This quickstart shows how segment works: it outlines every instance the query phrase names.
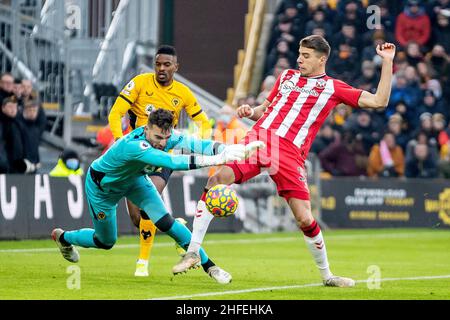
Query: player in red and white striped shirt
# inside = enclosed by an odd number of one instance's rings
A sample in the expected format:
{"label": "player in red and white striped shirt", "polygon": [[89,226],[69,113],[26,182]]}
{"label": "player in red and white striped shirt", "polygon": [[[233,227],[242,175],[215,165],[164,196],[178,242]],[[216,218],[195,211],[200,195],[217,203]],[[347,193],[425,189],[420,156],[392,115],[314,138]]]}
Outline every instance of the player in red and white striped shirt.
{"label": "player in red and white striped shirt", "polygon": [[325,75],[325,66],[330,53],[330,46],[324,38],[319,36],[308,36],[300,41],[298,62],[299,70],[285,70],[279,77],[266,101],[261,105],[253,109],[248,105],[243,105],[236,110],[239,117],[247,117],[257,122],[242,141],[246,144],[252,141],[260,140],[266,142],[267,148],[260,150],[250,159],[225,165],[213,176],[209,179],[204,193],[198,203],[191,242],[187,254],[173,269],[174,273],[184,272],[198,262],[198,250],[213,216],[209,214],[204,203],[206,191],[215,185],[222,184],[242,183],[261,173],[261,170],[267,170],[276,184],[279,195],[285,198],[289,205],[303,234],[308,247],[322,276],[325,286],[352,287],[355,283],[352,279],[335,276],[330,271],[323,237],[319,226],[312,215],[306,178],[305,162],[311,145],[319,129],[333,108],[342,102],[355,108],[378,108],[387,106],[391,90],[392,69],[396,46],[388,42],[376,48],[377,53],[383,60],[380,83],[375,94],[354,88],[343,82]]}

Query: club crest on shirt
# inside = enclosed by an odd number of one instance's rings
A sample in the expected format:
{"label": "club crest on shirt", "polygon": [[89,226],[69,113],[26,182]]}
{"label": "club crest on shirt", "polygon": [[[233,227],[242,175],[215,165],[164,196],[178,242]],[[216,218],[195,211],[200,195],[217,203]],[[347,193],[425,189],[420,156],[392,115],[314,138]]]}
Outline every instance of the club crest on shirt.
{"label": "club crest on shirt", "polygon": [[154,106],[155,105],[150,104],[145,107],[145,111],[147,114],[147,115],[151,113],[152,111],[156,109]]}
{"label": "club crest on shirt", "polygon": [[173,98],[172,101],[173,106],[176,107],[179,103],[180,102],[178,98]]}
{"label": "club crest on shirt", "polygon": [[327,81],[326,83],[326,80],[322,79],[318,79],[315,87],[318,89],[324,89],[326,85]]}
{"label": "club crest on shirt", "polygon": [[106,217],[105,213],[101,212],[99,212],[97,216],[99,218],[97,219],[104,220]]}

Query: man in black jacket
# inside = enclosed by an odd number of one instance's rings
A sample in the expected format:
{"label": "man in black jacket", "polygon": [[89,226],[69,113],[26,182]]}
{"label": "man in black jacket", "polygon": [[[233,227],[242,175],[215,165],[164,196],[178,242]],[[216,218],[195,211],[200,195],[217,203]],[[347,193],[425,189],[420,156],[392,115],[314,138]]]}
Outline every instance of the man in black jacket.
{"label": "man in black jacket", "polygon": [[26,167],[24,170],[25,149],[22,131],[23,131],[22,125],[18,118],[18,105],[15,97],[10,97],[3,100],[0,115],[0,122],[3,130],[2,131],[8,162],[8,173],[22,173],[26,171]]}
{"label": "man in black jacket", "polygon": [[37,101],[26,101],[24,106],[23,113],[19,117],[22,124],[23,130],[24,154],[25,158],[35,165],[37,170],[40,166],[39,147],[43,131],[45,130],[47,120],[44,112]]}

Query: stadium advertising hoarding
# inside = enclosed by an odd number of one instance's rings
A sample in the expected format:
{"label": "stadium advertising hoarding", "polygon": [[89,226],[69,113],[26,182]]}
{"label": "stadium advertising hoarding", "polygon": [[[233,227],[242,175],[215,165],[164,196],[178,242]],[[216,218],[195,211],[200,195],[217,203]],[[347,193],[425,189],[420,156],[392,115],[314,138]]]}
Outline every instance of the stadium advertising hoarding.
{"label": "stadium advertising hoarding", "polygon": [[327,225],[334,228],[378,228],[401,227],[450,228],[450,182],[443,180],[420,180],[416,179],[402,180],[396,179],[362,180],[351,178],[337,178],[330,180],[321,181],[322,202],[322,218]]}
{"label": "stadium advertising hoarding", "polygon": [[[84,191],[84,177],[74,176],[67,178],[53,178],[46,175],[0,175],[0,239],[25,239],[49,237],[53,228],[58,227],[68,230],[93,227],[89,214]],[[164,193],[164,200],[168,211],[176,217],[182,217],[188,221],[188,227],[191,228],[198,198],[206,183],[206,178],[195,178],[191,176],[181,176],[179,177],[172,177]],[[213,232],[237,232],[242,230],[242,223],[237,215],[224,219],[214,219],[209,229]],[[124,199],[119,204],[117,210],[118,234],[138,234],[138,230],[132,224],[127,212]]]}

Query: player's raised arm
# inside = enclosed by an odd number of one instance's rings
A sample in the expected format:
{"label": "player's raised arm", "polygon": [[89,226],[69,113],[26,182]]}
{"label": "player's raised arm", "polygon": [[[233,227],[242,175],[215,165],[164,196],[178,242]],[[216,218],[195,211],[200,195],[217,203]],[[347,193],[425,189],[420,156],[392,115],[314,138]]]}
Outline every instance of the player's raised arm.
{"label": "player's raised arm", "polygon": [[378,55],[382,57],[383,61],[382,64],[381,77],[375,95],[367,91],[362,92],[358,102],[358,105],[363,108],[376,108],[385,107],[388,105],[389,99],[391,92],[392,72],[393,66],[393,61],[395,54],[395,45],[391,43],[386,43],[377,46],[376,51]]}

